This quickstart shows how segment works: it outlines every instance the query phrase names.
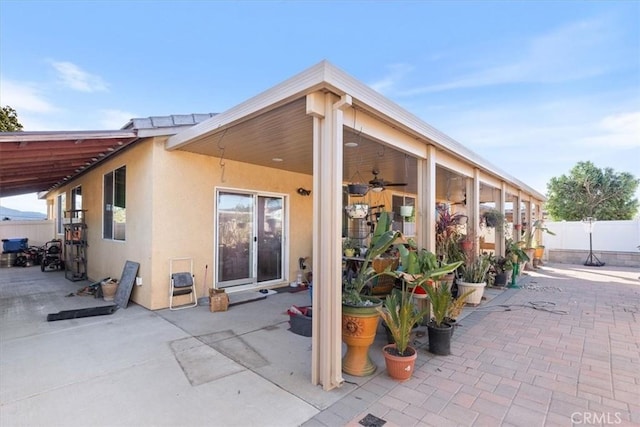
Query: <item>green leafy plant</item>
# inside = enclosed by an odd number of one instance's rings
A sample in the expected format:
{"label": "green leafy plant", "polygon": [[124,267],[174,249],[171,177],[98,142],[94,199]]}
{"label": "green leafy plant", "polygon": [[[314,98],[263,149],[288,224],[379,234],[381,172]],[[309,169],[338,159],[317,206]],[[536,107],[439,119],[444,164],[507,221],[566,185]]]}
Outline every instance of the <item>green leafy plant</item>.
{"label": "green leafy plant", "polygon": [[522,247],[525,244],[522,242],[517,242],[512,239],[507,239],[505,242],[505,257],[509,258],[512,263],[519,263],[523,262],[530,261],[530,259]]}
{"label": "green leafy plant", "polygon": [[486,282],[489,269],[491,267],[491,263],[489,255],[480,255],[471,261],[467,261],[461,268],[461,277],[464,282],[471,283],[481,283]]}
{"label": "green leafy plant", "polygon": [[390,267],[379,273],[377,273],[372,264],[375,258],[381,256],[391,248],[396,240],[400,236],[399,232],[391,230],[391,221],[388,212],[382,212],[379,217],[377,222],[368,248],[363,261],[359,267],[355,277],[344,284],[344,288],[342,298],[343,304],[358,306],[372,305],[371,301],[362,297],[362,293],[367,283],[379,276],[386,275],[393,275]]}
{"label": "green leafy plant", "polygon": [[473,293],[476,289],[470,289],[452,300],[447,309],[445,320],[447,318],[456,320],[460,315],[466,303],[467,297]]}
{"label": "green leafy plant", "polygon": [[428,291],[431,287],[431,281],[437,281],[445,275],[453,271],[461,265],[461,261],[441,266],[438,266],[438,261],[435,254],[425,249],[416,249],[412,241],[409,248],[404,245],[397,245],[401,263],[400,270],[393,274],[402,279],[402,289],[394,289],[386,299],[383,306],[378,309],[392,336],[400,355],[404,355],[408,345],[412,329],[418,323],[430,312],[428,308],[418,309],[413,299],[416,289],[422,288]]}
{"label": "green leafy plant", "polygon": [[525,233],[523,241],[524,241],[524,248],[526,249],[535,248],[533,241],[538,231],[548,233],[546,234],[555,235],[555,233],[549,230],[544,224],[542,220],[535,220],[531,227],[529,227]]}
{"label": "green leafy plant", "polygon": [[511,259],[505,256],[498,256],[492,260],[492,266],[496,274],[506,273],[505,272],[513,270],[513,263]]}
{"label": "green leafy plant", "polygon": [[483,213],[484,220],[487,226],[492,228],[501,229],[504,225],[506,221],[503,213],[496,209],[490,209]]}
{"label": "green leafy plant", "polygon": [[459,242],[463,235],[460,231],[460,227],[463,222],[467,220],[466,216],[461,213],[453,214],[445,207],[438,207],[438,214],[436,224],[436,254],[439,260],[444,263],[460,261],[464,259],[464,254],[460,247]]}
{"label": "green leafy plant", "polygon": [[432,320],[436,327],[441,327],[445,322],[446,317],[453,299],[451,291],[445,283],[441,282],[433,286],[427,286],[425,289],[430,299],[432,310]]}
{"label": "green leafy plant", "polygon": [[412,329],[418,323],[429,313],[428,307],[419,310],[413,302],[413,294],[414,290],[407,291],[405,284],[401,290],[394,288],[389,296],[386,297],[383,307],[378,307],[381,316],[388,328],[394,340],[398,354],[402,356],[411,354],[406,352],[409,342]]}

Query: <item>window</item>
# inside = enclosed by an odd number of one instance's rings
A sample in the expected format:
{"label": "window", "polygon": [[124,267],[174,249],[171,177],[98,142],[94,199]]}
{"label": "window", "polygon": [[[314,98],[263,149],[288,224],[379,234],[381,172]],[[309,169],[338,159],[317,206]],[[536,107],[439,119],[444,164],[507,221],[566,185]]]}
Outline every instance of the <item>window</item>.
{"label": "window", "polygon": [[415,236],[415,197],[405,196],[393,195],[392,198],[394,217],[393,229],[400,231],[407,237],[411,237]]}
{"label": "window", "polygon": [[103,212],[103,238],[117,240],[125,241],[126,209],[126,165],[104,175],[103,188],[104,199]]}
{"label": "window", "polygon": [[82,190],[81,186],[76,186],[78,187],[73,188],[71,192],[71,210],[81,210],[82,208]]}
{"label": "window", "polygon": [[57,211],[56,220],[57,234],[64,234],[64,227],[63,223],[64,217],[64,213],[66,209],[66,193],[58,194],[57,201]]}

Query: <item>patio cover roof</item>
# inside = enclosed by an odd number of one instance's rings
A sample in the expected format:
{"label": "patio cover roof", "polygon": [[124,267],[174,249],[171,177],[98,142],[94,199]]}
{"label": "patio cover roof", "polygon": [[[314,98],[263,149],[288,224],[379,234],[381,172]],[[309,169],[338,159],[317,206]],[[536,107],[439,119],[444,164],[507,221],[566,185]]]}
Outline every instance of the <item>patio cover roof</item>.
{"label": "patio cover roof", "polygon": [[[393,182],[407,182],[407,176],[415,176],[415,161],[405,159],[426,155],[426,145],[433,145],[437,149],[478,168],[511,186],[540,200],[545,200],[545,196],[475,153],[457,141],[436,129],[416,116],[327,61],[322,61],[308,69],[230,109],[170,137],[165,145],[168,150],[181,150],[307,174],[313,174],[312,141],[312,119],[307,111],[306,96],[315,92],[331,92],[338,96],[349,95],[353,101],[353,109],[345,111],[344,128],[344,141],[358,141],[358,149],[345,150],[343,169],[345,180],[359,173],[365,182],[372,178],[371,169],[379,170],[381,177]],[[387,133],[384,137],[367,133],[373,121],[386,124]],[[409,193],[418,191],[409,179],[409,186],[396,188]]]}
{"label": "patio cover roof", "polygon": [[108,156],[125,147],[137,139],[137,130],[69,131],[45,132],[12,132],[0,133],[0,198],[35,192],[45,192],[79,174]]}
{"label": "patio cover roof", "polygon": [[162,135],[171,135],[212,117],[216,113],[203,113],[163,116],[155,116],[144,118],[133,118],[120,130],[6,132],[0,133],[0,198],[36,192],[47,192],[83,173],[110,156],[134,143],[137,139]]}

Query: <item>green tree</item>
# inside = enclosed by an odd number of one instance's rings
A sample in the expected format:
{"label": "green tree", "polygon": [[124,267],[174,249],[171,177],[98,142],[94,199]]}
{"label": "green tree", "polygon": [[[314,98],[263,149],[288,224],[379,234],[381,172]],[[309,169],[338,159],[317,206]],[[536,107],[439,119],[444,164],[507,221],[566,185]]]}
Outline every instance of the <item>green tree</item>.
{"label": "green tree", "polygon": [[0,108],[0,132],[11,132],[22,131],[23,126],[18,120],[17,114],[15,110],[9,106],[5,106]]}
{"label": "green tree", "polygon": [[570,172],[570,174],[552,178],[547,185],[547,198],[546,209],[553,220],[579,221],[587,217],[593,217],[599,220],[629,220],[633,218],[639,208],[638,200],[633,197],[640,183],[640,179],[627,172],[617,173],[611,168],[598,169],[591,161],[577,163]]}

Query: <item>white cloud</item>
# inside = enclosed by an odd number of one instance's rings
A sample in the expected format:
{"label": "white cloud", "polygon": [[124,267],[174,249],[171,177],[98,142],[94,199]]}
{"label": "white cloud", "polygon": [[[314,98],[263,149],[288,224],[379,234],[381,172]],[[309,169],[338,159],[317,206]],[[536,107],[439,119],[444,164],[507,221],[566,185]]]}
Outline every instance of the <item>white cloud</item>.
{"label": "white cloud", "polygon": [[594,133],[599,130],[599,134],[589,137],[583,139],[584,143],[593,146],[600,146],[605,145],[612,148],[627,148],[640,147],[640,111],[610,115],[608,115],[594,125]]}
{"label": "white cloud", "polygon": [[57,111],[56,107],[47,101],[36,84],[32,83],[0,79],[0,88],[1,104],[11,106],[18,114],[19,119],[21,119],[21,113],[51,113]]}
{"label": "white cloud", "polygon": [[109,109],[107,110],[101,110],[101,124],[107,129],[119,129],[123,127],[127,122],[133,118],[137,117],[135,114],[127,111]]}
{"label": "white cloud", "polygon": [[375,90],[381,93],[385,93],[389,89],[394,88],[398,82],[404,80],[402,79],[414,69],[411,65],[402,63],[398,63],[387,66],[388,69],[390,69],[390,74],[386,76],[382,79],[372,83],[368,85]]}
{"label": "white cloud", "polygon": [[[615,36],[615,31],[606,26],[606,22],[593,20],[576,22],[520,42],[514,41],[508,53],[509,60],[502,60],[503,46],[493,48],[494,54],[486,54],[492,51],[492,46],[484,48],[480,59],[465,52],[451,57],[453,62],[458,58],[465,58],[469,67],[474,70],[440,83],[406,89],[399,88],[402,79],[412,68],[404,64],[400,74],[393,66],[389,76],[382,78],[379,83],[386,92],[394,91],[396,96],[409,96],[465,88],[482,87],[518,83],[554,83],[572,81],[601,75],[616,67],[617,52],[610,48],[616,42],[609,40]],[[457,63],[458,68],[465,63]]]}
{"label": "white cloud", "polygon": [[64,85],[78,91],[86,92],[107,91],[108,89],[107,85],[101,77],[97,75],[91,74],[85,71],[78,66],[70,62],[60,61],[52,61],[51,63],[58,73],[58,76]]}

